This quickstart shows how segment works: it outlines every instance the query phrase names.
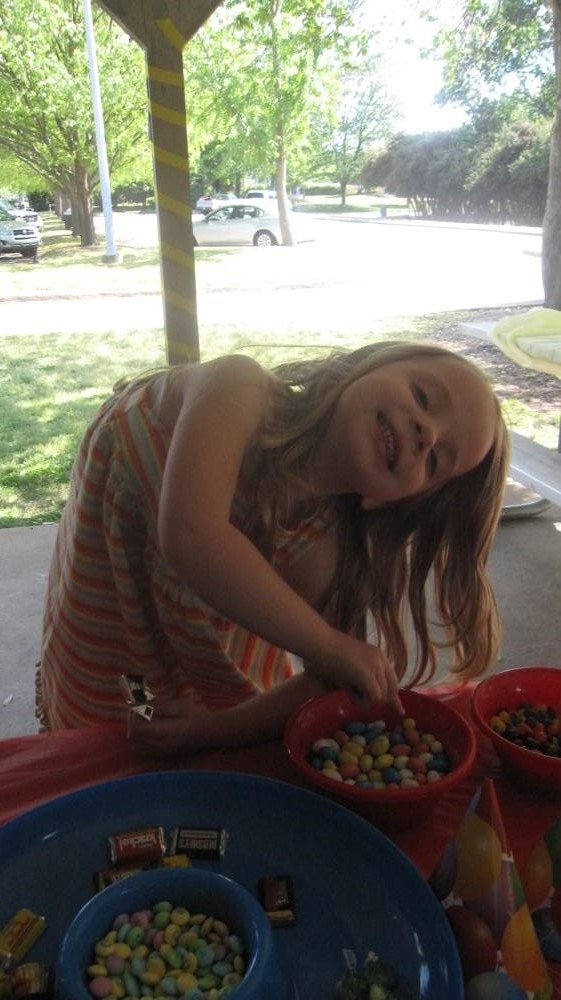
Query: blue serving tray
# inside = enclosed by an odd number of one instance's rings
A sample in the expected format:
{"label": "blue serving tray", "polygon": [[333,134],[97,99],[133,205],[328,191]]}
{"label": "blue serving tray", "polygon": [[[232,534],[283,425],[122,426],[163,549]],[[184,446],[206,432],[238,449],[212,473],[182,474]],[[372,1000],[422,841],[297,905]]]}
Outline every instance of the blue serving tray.
{"label": "blue serving tray", "polygon": [[388,838],[362,818],[321,796],[276,780],[233,773],[169,771],[146,774],[95,785],[55,799],[0,827],[0,927],[22,906],[47,917],[47,928],[26,958],[54,965],[64,931],[79,908],[94,894],[93,873],[109,866],[106,837],[131,828],[160,825],[168,831],[176,825],[224,827],[229,835],[223,860],[194,862],[195,866],[218,870],[255,892],[261,875],[287,874],[293,879],[297,916],[296,926],[275,930],[281,954],[301,1000],[331,1000],[337,980],[344,973],[343,949],[354,950],[361,965],[369,949],[390,963],[422,1000],[459,1000],[464,996],[458,952],[442,907],[417,869]]}

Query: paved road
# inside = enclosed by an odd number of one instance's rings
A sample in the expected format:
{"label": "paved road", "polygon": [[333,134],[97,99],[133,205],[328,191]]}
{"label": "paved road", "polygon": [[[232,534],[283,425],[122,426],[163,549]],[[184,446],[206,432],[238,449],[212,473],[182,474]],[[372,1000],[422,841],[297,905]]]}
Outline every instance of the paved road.
{"label": "paved road", "polygon": [[[273,333],[314,330],[367,332],[383,317],[409,316],[453,310],[495,308],[515,304],[539,304],[543,298],[540,230],[447,225],[403,220],[368,221],[359,216],[340,220],[325,218],[310,219],[316,240],[296,246],[267,249],[245,248],[230,256],[227,269],[204,267],[197,270],[199,326],[242,326],[248,333],[266,327]],[[157,277],[149,292],[143,286],[134,296],[102,295],[94,288],[91,299],[81,295],[78,310],[73,299],[49,298],[39,303],[0,301],[0,330],[12,333],[70,332],[159,328],[164,324],[161,293]],[[155,216],[115,216],[115,235],[119,246],[157,246]]]}

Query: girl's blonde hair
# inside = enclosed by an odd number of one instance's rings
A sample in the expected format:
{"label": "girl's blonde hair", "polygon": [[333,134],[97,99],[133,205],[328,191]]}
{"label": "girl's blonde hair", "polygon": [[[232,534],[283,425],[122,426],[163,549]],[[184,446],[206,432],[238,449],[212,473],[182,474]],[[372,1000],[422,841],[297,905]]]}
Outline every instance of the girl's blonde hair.
{"label": "girl's blonde hair", "polygon": [[[431,491],[364,512],[357,496],[336,497],[339,539],[337,567],[323,608],[335,626],[365,638],[369,612],[374,626],[373,639],[384,648],[401,680],[411,667],[408,685],[429,681],[436,669],[438,648],[451,648],[455,657],[450,669],[465,679],[480,675],[498,656],[500,624],[494,595],[485,569],[501,512],[504,487],[509,465],[509,438],[500,407],[485,376],[469,361],[441,347],[400,342],[385,342],[312,361],[288,363],[274,370],[279,382],[270,413],[259,437],[259,524],[252,525],[251,534],[271,539],[280,523],[287,525],[302,509],[302,497],[306,492],[308,463],[346,386],[371,371],[388,363],[425,358],[451,358],[478,374],[495,400],[496,426],[492,446],[479,466]],[[440,621],[429,623],[426,592],[432,570],[434,602]],[[409,663],[408,612],[415,636],[416,654],[413,664]],[[444,629],[444,639],[438,642],[429,628],[436,623]]]}

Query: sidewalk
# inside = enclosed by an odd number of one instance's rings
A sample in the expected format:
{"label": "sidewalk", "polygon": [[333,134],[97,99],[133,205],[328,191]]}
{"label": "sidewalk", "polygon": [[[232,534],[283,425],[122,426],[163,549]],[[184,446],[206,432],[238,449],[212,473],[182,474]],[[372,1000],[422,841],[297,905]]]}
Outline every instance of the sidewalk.
{"label": "sidewalk", "polygon": [[[490,571],[503,621],[504,634],[503,653],[497,669],[528,665],[547,665],[561,667],[561,629],[559,619],[561,604],[561,508],[553,507],[549,511],[532,519],[505,521],[500,527],[490,561]],[[34,715],[34,674],[40,646],[42,602],[56,529],[55,523],[35,527],[0,530],[0,633],[2,640],[0,651],[0,738],[36,732]]]}

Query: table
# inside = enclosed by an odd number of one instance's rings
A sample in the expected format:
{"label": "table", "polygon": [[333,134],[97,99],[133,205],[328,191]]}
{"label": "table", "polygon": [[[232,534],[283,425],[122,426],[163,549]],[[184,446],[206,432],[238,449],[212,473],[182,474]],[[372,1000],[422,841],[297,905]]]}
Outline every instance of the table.
{"label": "table", "polygon": [[[307,787],[294,770],[281,742],[276,741],[252,747],[204,752],[171,758],[148,758],[133,750],[127,742],[124,725],[113,725],[81,730],[71,730],[27,736],[0,741],[0,824],[53,798],[96,783],[136,774],[165,770],[187,769],[237,772],[273,778],[302,787]],[[485,776],[494,779],[510,848],[520,871],[525,864],[531,849],[561,812],[561,801],[534,798],[510,784],[503,774],[493,749],[483,737],[478,737],[479,747],[476,765],[469,777],[438,804],[433,814],[422,826],[392,834],[391,839],[412,861],[426,878],[430,874],[451,834],[458,826],[475,791]],[[459,687],[440,685],[423,691],[446,702],[468,718],[472,684]],[[549,965],[556,1000],[561,1000],[561,966]]]}
{"label": "table", "polygon": [[[508,316],[499,321],[490,331],[489,338],[503,353],[521,366],[561,378],[561,311],[545,308],[534,308],[525,313]],[[558,457],[561,452],[561,420],[560,416],[557,454],[518,434],[511,433],[512,454],[511,459],[512,478],[532,489],[544,499],[504,505],[503,517],[533,516],[547,509],[551,503],[559,504],[561,496],[561,464]]]}

